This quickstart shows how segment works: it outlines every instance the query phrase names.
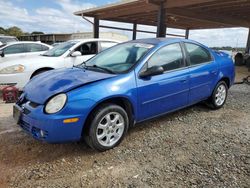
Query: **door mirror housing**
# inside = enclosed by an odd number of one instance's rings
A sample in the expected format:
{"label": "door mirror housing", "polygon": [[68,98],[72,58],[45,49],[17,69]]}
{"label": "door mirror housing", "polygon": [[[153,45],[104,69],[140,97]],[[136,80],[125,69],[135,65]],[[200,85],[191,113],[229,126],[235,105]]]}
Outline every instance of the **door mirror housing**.
{"label": "door mirror housing", "polygon": [[164,70],[162,66],[154,66],[150,68],[148,68],[148,69],[144,71],[139,74],[140,77],[143,78],[151,76],[163,74],[164,72]]}
{"label": "door mirror housing", "polygon": [[3,57],[5,56],[4,51],[0,51],[0,56]]}
{"label": "door mirror housing", "polygon": [[76,51],[72,53],[71,56],[72,57],[82,56],[81,52],[80,51]]}

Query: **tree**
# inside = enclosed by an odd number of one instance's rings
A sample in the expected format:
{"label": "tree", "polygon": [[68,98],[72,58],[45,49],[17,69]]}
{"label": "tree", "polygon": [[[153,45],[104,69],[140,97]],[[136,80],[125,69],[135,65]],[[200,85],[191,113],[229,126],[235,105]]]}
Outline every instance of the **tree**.
{"label": "tree", "polygon": [[34,31],[30,34],[33,35],[45,34],[42,32],[38,31]]}
{"label": "tree", "polygon": [[0,27],[0,34],[6,34],[6,32],[4,28]]}
{"label": "tree", "polygon": [[13,27],[9,27],[11,28],[6,29],[6,34],[13,36],[19,37],[19,36],[23,35],[23,31],[19,28],[15,26]]}

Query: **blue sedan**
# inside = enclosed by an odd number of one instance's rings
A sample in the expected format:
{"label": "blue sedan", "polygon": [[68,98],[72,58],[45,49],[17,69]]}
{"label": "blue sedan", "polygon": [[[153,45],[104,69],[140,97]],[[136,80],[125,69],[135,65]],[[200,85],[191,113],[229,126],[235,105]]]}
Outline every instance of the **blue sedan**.
{"label": "blue sedan", "polygon": [[116,146],[121,142],[129,128],[135,124],[194,104],[205,100],[214,109],[219,109],[225,104],[228,92],[234,81],[235,74],[234,65],[230,57],[222,52],[216,52],[199,43],[190,40],[158,38],[156,39],[144,39],[126,42],[107,49],[81,65],[73,68],[48,71],[35,77],[25,86],[24,91],[19,100],[14,106],[13,115],[19,125],[32,136],[39,140],[51,143],[56,143],[72,141],[77,141],[83,138],[89,146],[100,151],[108,150]]}

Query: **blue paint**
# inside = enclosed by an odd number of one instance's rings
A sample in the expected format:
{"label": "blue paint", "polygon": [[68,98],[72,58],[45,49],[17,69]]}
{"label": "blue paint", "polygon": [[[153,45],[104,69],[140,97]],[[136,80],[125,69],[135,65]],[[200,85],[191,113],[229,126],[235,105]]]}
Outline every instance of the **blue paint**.
{"label": "blue paint", "polygon": [[[230,80],[229,87],[233,84],[235,75],[233,63],[229,56],[223,53],[218,53],[194,41],[181,39],[140,39],[142,40],[131,41],[127,43],[141,43],[154,45],[139,61],[130,71],[120,74],[112,74],[77,68],[56,70],[47,72],[34,78],[27,84],[21,97],[26,101],[30,101],[37,104],[35,107],[24,101],[23,106],[28,112],[22,115],[21,124],[25,123],[26,128],[23,128],[36,139],[52,143],[64,142],[80,140],[88,116],[96,106],[106,100],[119,97],[129,101],[133,109],[133,114],[135,122],[139,122],[170,112],[186,107],[206,99],[210,97],[216,85],[222,78],[226,78]],[[158,50],[167,45],[174,43],[180,43],[185,53],[184,42],[187,42],[199,45],[208,50],[212,57],[212,61],[194,66],[189,66],[187,58],[186,60],[186,66],[179,69],[166,72],[163,74],[146,78],[140,78],[139,73],[149,58]],[[47,101],[52,97],[59,93],[66,93],[67,97],[67,102],[62,110],[54,114],[47,114],[43,111]],[[68,118],[79,118],[79,121],[75,123],[64,124],[63,120]],[[39,133],[40,129],[46,133],[44,137]]]}

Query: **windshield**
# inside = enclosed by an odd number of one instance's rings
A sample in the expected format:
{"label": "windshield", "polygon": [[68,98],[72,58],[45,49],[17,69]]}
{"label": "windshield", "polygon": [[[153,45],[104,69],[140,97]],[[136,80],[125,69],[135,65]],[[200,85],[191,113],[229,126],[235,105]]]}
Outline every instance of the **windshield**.
{"label": "windshield", "polygon": [[0,37],[0,42],[5,43],[14,42],[18,41],[16,38],[12,37]]}
{"label": "windshield", "polygon": [[86,68],[87,67],[95,67],[100,69],[107,70],[110,72],[117,73],[122,73],[127,71],[140,60],[140,58],[146,54],[146,53],[154,46],[149,44],[135,43],[125,43],[123,44],[117,45],[102,52],[91,59],[85,63]]}
{"label": "windshield", "polygon": [[1,45],[0,43],[0,50],[3,50],[1,48],[5,47],[7,44],[3,44]]}
{"label": "windshield", "polygon": [[43,56],[56,57],[58,57],[62,55],[73,46],[79,42],[76,41],[67,41],[69,42],[65,42],[58,45],[48,51],[43,54]]}

